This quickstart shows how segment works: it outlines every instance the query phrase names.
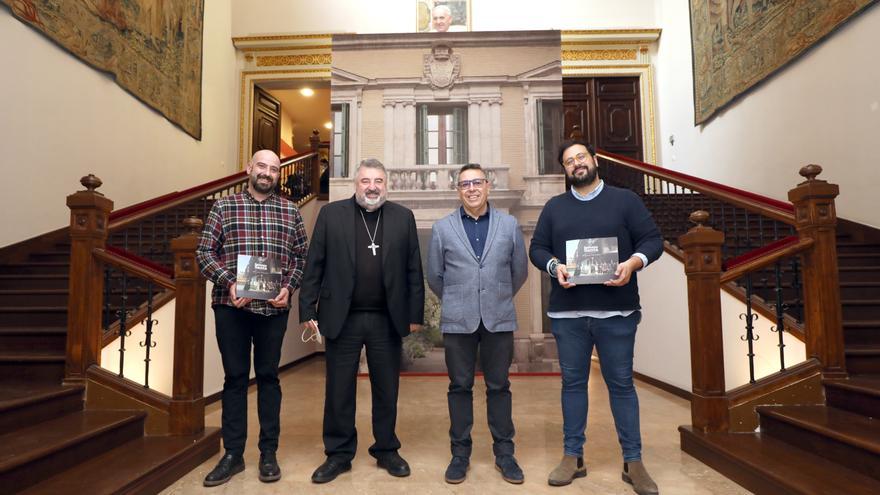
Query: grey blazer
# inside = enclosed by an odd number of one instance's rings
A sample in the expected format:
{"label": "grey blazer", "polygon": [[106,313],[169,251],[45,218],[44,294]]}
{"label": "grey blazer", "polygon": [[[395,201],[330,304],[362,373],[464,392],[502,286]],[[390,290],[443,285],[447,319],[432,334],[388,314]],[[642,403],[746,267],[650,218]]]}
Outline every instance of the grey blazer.
{"label": "grey blazer", "polygon": [[430,288],[441,300],[441,332],[446,333],[472,333],[476,331],[481,319],[489,332],[503,332],[516,331],[517,325],[513,297],[527,279],[527,256],[521,230],[515,218],[493,208],[490,212],[490,222],[482,259],[478,261],[463,226],[459,208],[433,225],[427,264],[427,280]]}

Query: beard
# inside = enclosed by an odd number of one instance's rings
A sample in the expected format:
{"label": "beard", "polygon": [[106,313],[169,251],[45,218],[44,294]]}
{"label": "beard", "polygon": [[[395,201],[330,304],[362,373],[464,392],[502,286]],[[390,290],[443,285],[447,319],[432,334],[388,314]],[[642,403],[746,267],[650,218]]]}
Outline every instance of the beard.
{"label": "beard", "polygon": [[598,178],[598,167],[594,165],[593,167],[586,166],[588,172],[584,175],[577,175],[578,170],[582,167],[578,167],[572,171],[572,175],[569,176],[569,181],[572,187],[582,187],[593,183]]}
{"label": "beard", "polygon": [[379,193],[378,198],[371,198],[367,197],[367,193],[375,193],[378,191],[366,191],[363,195],[359,193],[355,193],[356,202],[369,213],[378,210],[383,205],[386,200],[386,195]]}
{"label": "beard", "polygon": [[[271,176],[265,175],[252,175],[250,179],[250,186],[256,191],[262,194],[267,194],[271,192],[275,187],[276,181],[271,178]],[[267,185],[261,185],[258,179],[267,179],[270,183]]]}

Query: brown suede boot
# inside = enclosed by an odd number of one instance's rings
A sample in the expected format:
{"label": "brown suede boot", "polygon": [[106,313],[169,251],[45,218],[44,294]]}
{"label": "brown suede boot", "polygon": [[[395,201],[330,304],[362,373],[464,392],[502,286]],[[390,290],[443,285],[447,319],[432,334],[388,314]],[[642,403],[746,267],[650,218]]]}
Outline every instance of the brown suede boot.
{"label": "brown suede boot", "polygon": [[634,491],[639,495],[658,495],[659,491],[658,487],[647,472],[642,461],[625,462],[623,466],[622,479],[633,486]]}
{"label": "brown suede boot", "polygon": [[581,478],[587,476],[587,471],[584,465],[582,457],[570,456],[566,455],[555,469],[550,473],[548,481],[550,486],[563,486],[568,485],[576,478]]}

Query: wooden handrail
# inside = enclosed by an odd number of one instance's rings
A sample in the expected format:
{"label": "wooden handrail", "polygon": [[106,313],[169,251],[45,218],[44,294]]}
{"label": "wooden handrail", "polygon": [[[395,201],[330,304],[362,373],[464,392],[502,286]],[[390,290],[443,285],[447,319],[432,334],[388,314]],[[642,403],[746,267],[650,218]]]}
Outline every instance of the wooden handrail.
{"label": "wooden handrail", "polygon": [[154,283],[166,289],[175,290],[176,286],[174,280],[161,273],[136,262],[130,259],[111,252],[104,248],[93,248],[92,253],[96,258],[105,263],[110,264],[126,272]]}
{"label": "wooden handrail", "polygon": [[761,256],[740,264],[722,273],[720,280],[721,284],[734,281],[746,275],[751,272],[764,268],[784,258],[798,254],[805,251],[811,247],[815,241],[809,237],[804,239],[796,240],[793,243],[768,252]]}
{"label": "wooden handrail", "polygon": [[627,157],[602,150],[598,150],[597,155],[602,158],[630,169],[636,170],[655,178],[662,179],[705,195],[791,225],[795,224],[794,207],[789,203],[724,185],[679,172],[666,169]]}
{"label": "wooden handrail", "polygon": [[[151,216],[232,187],[245,180],[247,176],[246,171],[241,171],[229,176],[181,191],[167,194],[119,210],[110,214],[109,230],[113,232]],[[292,156],[282,160],[281,166],[284,167],[316,156],[316,152],[311,151]]]}

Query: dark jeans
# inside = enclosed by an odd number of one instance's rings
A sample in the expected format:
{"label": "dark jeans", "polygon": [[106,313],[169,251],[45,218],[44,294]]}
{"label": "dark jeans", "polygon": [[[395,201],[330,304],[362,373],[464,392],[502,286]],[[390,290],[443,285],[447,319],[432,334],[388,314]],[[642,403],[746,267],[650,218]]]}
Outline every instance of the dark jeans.
{"label": "dark jeans", "polygon": [[224,448],[230,454],[243,455],[247,434],[247,391],[250,371],[251,349],[253,344],[253,358],[257,387],[257,406],[260,426],[259,447],[260,452],[273,452],[277,451],[280,428],[280,415],[281,391],[278,378],[278,369],[282,344],[288,321],[288,311],[272,316],[266,316],[224,305],[214,305],[216,335],[225,375],[222,397],[222,432]]}
{"label": "dark jeans", "polygon": [[512,400],[508,376],[513,354],[513,332],[490,333],[481,322],[476,332],[469,334],[444,334],[445,359],[450,380],[448,395],[448,404],[451,424],[450,428],[451,450],[453,456],[469,457],[472,449],[471,431],[473,423],[473,392],[475,366],[478,352],[486,386],[488,423],[490,432],[493,438],[493,450],[495,455],[514,455],[513,437],[515,432],[512,417]]}
{"label": "dark jeans", "polygon": [[608,390],[610,405],[619,441],[622,448],[624,463],[641,460],[641,441],[638,397],[633,382],[633,365],[634,343],[638,324],[641,318],[641,312],[637,311],[627,317],[617,316],[602,319],[589,317],[571,318],[551,318],[551,329],[557,343],[562,379],[562,392],[561,397],[563,417],[564,453],[571,456],[582,456],[588,412],[588,384],[591,365],[591,356],[595,345],[599,359],[600,369]]}
{"label": "dark jeans", "polygon": [[357,449],[357,434],[355,425],[357,377],[361,349],[365,347],[372,393],[372,426],[375,442],[369,449],[370,454],[377,458],[400,449],[400,443],[395,433],[402,342],[400,336],[394,331],[389,316],[384,312],[354,311],[349,313],[339,337],[325,340],[326,372],[326,384],[323,429],[323,437],[326,457],[346,461],[353,459]]}

